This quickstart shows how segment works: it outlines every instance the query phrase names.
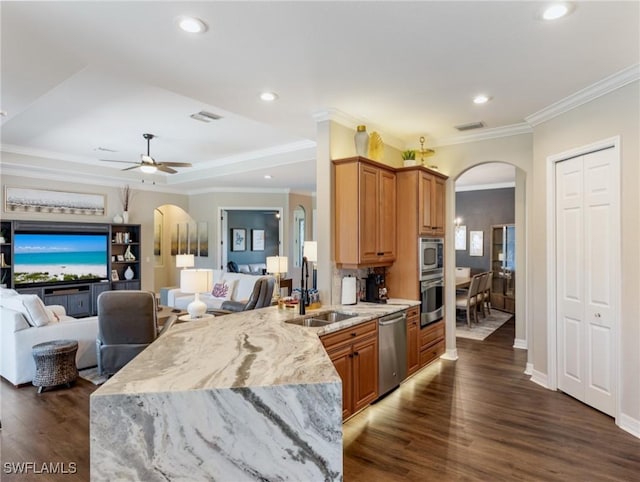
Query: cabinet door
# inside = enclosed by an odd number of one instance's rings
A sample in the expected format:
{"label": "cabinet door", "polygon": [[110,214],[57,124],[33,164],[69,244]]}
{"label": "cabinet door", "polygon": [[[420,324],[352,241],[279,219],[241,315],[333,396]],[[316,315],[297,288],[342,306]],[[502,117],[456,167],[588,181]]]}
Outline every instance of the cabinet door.
{"label": "cabinet door", "polygon": [[90,293],[86,293],[72,294],[67,295],[67,314],[70,316],[87,316],[91,314],[91,301]]}
{"label": "cabinet door", "polygon": [[407,319],[407,374],[410,375],[416,372],[420,367],[420,355],[419,332],[419,316],[417,317],[411,317]]}
{"label": "cabinet door", "polygon": [[375,262],[378,258],[378,229],[379,205],[380,201],[379,196],[379,169],[365,164],[360,164],[359,189],[359,232],[360,262]]}
{"label": "cabinet door", "polygon": [[444,236],[445,232],[445,181],[438,177],[433,177],[431,197],[431,211],[432,231],[434,235]]}
{"label": "cabinet door", "polygon": [[342,414],[344,419],[351,415],[353,412],[353,394],[352,357],[353,359],[351,345],[349,344],[328,352],[328,354],[342,380],[342,402],[343,410]]}
{"label": "cabinet door", "polygon": [[377,398],[378,394],[378,342],[377,337],[370,337],[363,340],[357,341],[353,345],[353,411],[355,412],[366,406]]}
{"label": "cabinet door", "polygon": [[380,170],[379,181],[379,202],[378,249],[377,256],[382,258],[385,261],[392,261],[395,259],[396,245],[396,177],[395,173],[383,170]]}
{"label": "cabinet door", "polygon": [[419,195],[419,224],[418,226],[420,235],[431,235],[433,232],[433,225],[431,205],[434,188],[434,178],[429,173],[421,172],[420,174],[418,187]]}

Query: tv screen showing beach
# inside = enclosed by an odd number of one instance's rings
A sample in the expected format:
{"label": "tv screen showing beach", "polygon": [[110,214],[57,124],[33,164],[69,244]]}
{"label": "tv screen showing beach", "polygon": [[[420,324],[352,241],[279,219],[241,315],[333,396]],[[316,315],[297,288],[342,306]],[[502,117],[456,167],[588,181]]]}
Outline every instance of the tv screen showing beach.
{"label": "tv screen showing beach", "polygon": [[56,283],[107,279],[107,259],[108,239],[105,234],[28,234],[16,233],[14,237],[14,284],[18,285],[46,283]]}

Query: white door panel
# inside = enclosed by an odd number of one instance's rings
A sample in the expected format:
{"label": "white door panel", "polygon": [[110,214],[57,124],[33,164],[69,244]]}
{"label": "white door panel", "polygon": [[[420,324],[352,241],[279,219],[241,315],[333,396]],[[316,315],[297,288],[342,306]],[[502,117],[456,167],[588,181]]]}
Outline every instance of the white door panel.
{"label": "white door panel", "polygon": [[556,281],[557,291],[558,385],[561,390],[610,415],[615,412],[615,372],[613,347],[617,318],[616,302],[619,286],[618,245],[620,237],[618,191],[619,174],[618,161],[612,148],[556,163]]}

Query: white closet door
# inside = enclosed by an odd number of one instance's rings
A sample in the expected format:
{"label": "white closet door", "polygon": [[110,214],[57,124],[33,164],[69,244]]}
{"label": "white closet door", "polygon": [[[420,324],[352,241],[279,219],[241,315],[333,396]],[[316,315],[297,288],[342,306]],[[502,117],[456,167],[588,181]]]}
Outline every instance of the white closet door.
{"label": "white closet door", "polygon": [[617,262],[620,236],[618,190],[618,164],[613,148],[557,163],[556,168],[557,302],[558,376],[559,388],[574,397],[610,415],[615,414],[615,379],[616,369],[613,350],[617,318],[616,300],[618,291],[619,267]]}

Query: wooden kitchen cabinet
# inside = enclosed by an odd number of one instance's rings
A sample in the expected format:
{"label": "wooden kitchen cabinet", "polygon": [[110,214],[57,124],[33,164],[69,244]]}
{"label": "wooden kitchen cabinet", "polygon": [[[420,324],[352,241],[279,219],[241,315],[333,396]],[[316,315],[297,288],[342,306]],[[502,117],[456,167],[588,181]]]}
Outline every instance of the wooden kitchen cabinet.
{"label": "wooden kitchen cabinet", "polygon": [[396,258],[396,176],[393,168],[361,157],[355,157],[333,161],[335,169],[335,257],[337,265],[342,268],[365,266],[390,266]]}
{"label": "wooden kitchen cabinet", "polygon": [[407,377],[419,370],[420,366],[420,307],[416,306],[407,310]]}
{"label": "wooden kitchen cabinet", "polygon": [[445,184],[447,177],[437,172],[421,166],[410,167],[397,169],[396,174],[397,203],[396,252],[396,260],[388,270],[386,279],[389,296],[420,301],[419,279],[418,238],[423,237],[445,237]]}
{"label": "wooden kitchen cabinet", "polygon": [[444,320],[440,320],[425,327],[420,330],[420,368],[430,363],[435,360],[445,352],[445,327]]}
{"label": "wooden kitchen cabinet", "polygon": [[329,356],[342,380],[343,402],[343,419],[347,418],[368,405],[378,397],[378,323],[376,319],[368,322],[320,337],[322,342]]}

